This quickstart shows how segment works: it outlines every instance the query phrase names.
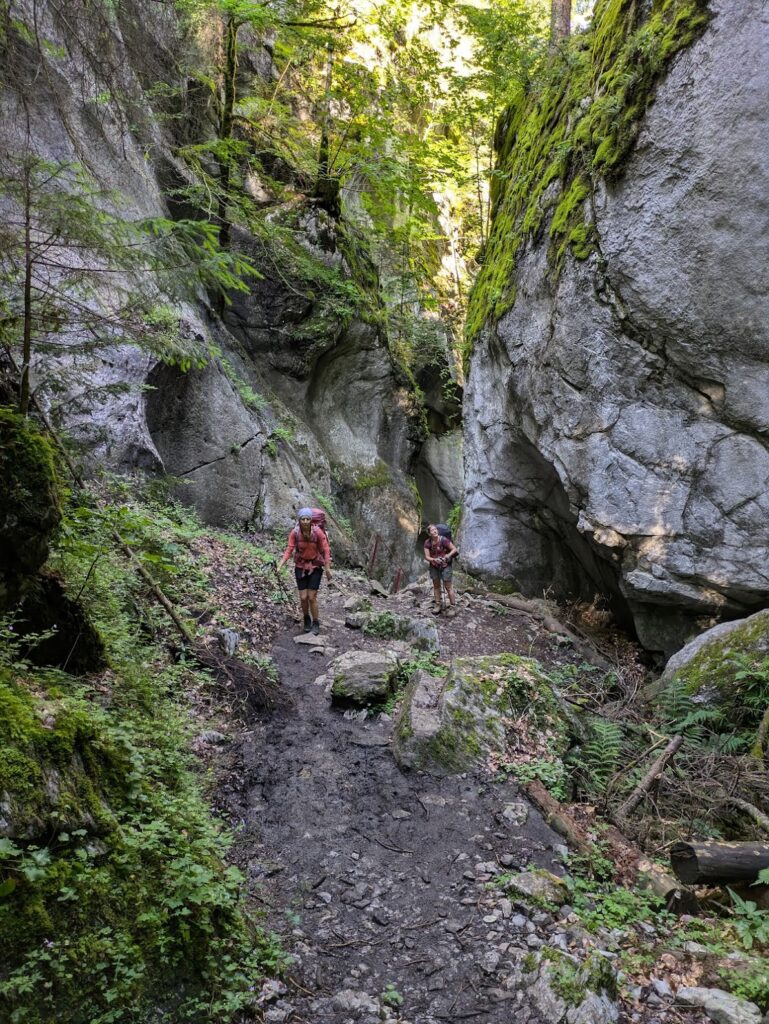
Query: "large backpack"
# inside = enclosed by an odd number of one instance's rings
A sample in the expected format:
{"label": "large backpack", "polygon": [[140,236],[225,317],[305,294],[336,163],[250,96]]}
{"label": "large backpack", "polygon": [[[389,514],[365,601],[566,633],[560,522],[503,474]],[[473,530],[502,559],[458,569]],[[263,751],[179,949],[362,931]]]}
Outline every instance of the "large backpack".
{"label": "large backpack", "polygon": [[435,524],[437,530],[440,537],[443,537],[453,543],[453,540],[451,528],[446,524]]}

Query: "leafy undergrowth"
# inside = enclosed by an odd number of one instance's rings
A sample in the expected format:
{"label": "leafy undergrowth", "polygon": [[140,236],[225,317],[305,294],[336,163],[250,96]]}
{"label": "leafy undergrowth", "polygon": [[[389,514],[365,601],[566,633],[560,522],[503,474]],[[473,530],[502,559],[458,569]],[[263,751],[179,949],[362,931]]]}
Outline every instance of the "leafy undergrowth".
{"label": "leafy undergrowth", "polygon": [[[698,890],[699,916],[673,914],[648,886],[648,873],[638,868],[641,854],[670,875],[666,854],[675,840],[765,840],[761,825],[749,808],[765,814],[769,791],[763,759],[769,694],[769,665],[763,634],[744,649],[714,652],[722,675],[694,660],[704,682],[687,669],[651,695],[643,686],[645,672],[628,644],[615,647],[615,671],[605,672],[586,664],[542,665],[534,675],[511,670],[505,680],[512,708],[507,761],[492,766],[526,784],[536,780],[545,787],[594,848],[592,857],[572,857],[569,871],[570,904],[578,927],[599,938],[601,946],[617,953],[622,993],[627,1003],[640,1010],[653,982],[667,982],[673,992],[682,985],[722,988],[769,1010],[769,977],[765,969],[769,946],[769,909],[764,909],[768,888]],[[684,737],[679,753],[653,789],[627,817],[618,812],[673,734]],[[605,652],[612,631],[581,620],[571,624],[576,628],[591,626]],[[556,737],[569,735],[568,753]],[[769,883],[769,871],[763,871],[759,882]],[[620,819],[624,837],[612,824]]]}
{"label": "leafy undergrowth", "polygon": [[[237,868],[227,866],[228,837],[210,814],[206,779],[189,743],[232,698],[225,686],[199,667],[178,642],[140,575],[114,544],[111,531],[117,527],[172,599],[207,619],[215,618],[210,577],[224,571],[241,580],[243,602],[260,600],[268,614],[250,625],[255,661],[273,633],[269,552],[225,535],[210,539],[187,510],[152,501],[139,502],[115,483],[109,496],[73,495],[48,567],[62,579],[66,592],[81,603],[103,642],[108,668],[78,677],[56,667],[32,664],[40,639],[17,616],[4,619],[0,639],[0,931],[5,949],[0,976],[0,1019],[15,1024],[47,1024],[54,1019],[87,1024],[218,1021],[252,1019],[261,979],[280,970],[284,957],[275,938],[265,933],[243,902],[243,879]],[[205,560],[215,554],[216,572]]]}

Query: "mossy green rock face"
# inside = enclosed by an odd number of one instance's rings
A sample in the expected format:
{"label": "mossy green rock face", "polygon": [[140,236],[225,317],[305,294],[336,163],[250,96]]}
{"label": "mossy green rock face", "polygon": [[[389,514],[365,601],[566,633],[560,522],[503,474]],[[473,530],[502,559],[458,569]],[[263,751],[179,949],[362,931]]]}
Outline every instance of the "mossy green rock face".
{"label": "mossy green rock face", "polygon": [[533,725],[547,731],[552,740],[552,752],[556,756],[566,751],[569,730],[562,706],[546,676],[535,660],[508,655],[494,657],[462,658],[454,660],[445,681],[420,671],[409,683],[394,734],[394,756],[403,767],[420,769],[438,775],[459,773],[483,764],[492,756],[501,757],[506,751],[509,734],[515,730],[517,717],[525,713],[529,715],[527,729]]}
{"label": "mossy green rock face", "polygon": [[15,604],[23,594],[26,586],[47,558],[50,540],[60,521],[56,473],[51,445],[30,420],[23,418],[9,408],[0,408],[0,544],[0,613]]}
{"label": "mossy green rock face", "polygon": [[720,708],[725,721],[732,725],[756,730],[769,704],[769,610],[763,610],[745,619],[720,624],[689,643],[670,660],[660,680],[648,688],[648,696],[658,701],[664,710],[686,698],[693,699],[697,705],[710,704]]}

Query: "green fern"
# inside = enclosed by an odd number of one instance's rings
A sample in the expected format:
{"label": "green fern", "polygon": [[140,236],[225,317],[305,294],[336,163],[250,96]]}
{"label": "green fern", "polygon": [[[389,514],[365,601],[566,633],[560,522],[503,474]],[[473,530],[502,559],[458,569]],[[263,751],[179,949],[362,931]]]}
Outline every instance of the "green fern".
{"label": "green fern", "polygon": [[613,722],[595,718],[590,724],[588,738],[575,757],[576,768],[582,785],[587,792],[599,796],[604,794],[610,781],[618,769],[623,742],[623,733],[621,727]]}

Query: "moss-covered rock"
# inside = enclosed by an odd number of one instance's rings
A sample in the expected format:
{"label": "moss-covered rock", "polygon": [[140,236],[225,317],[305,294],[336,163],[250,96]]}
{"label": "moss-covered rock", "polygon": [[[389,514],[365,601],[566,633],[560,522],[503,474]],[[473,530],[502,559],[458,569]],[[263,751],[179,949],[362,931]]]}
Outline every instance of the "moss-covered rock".
{"label": "moss-covered rock", "polygon": [[394,652],[349,651],[335,659],[329,668],[329,674],[332,678],[331,695],[333,701],[343,704],[357,704],[368,706],[384,703],[394,690],[400,661]]}
{"label": "moss-covered rock", "polygon": [[[758,729],[769,705],[769,610],[763,610],[745,619],[721,624],[702,634],[671,658],[660,680],[647,689],[647,695],[656,700],[668,716],[708,705],[718,708],[725,731],[739,728],[754,731]],[[765,743],[765,736],[757,742]]]}
{"label": "moss-covered rock", "polygon": [[0,493],[0,614],[16,603],[28,587],[29,582],[46,560],[51,539],[60,521],[60,514],[57,477],[52,446],[31,420],[20,416],[10,408],[0,408],[0,477],[3,483]]}
{"label": "moss-covered rock", "polygon": [[440,775],[462,772],[487,762],[505,760],[511,739],[518,748],[519,741],[536,736],[537,752],[559,761],[567,749],[573,729],[570,718],[547,675],[536,660],[512,655],[455,659],[445,680],[438,680],[426,673],[418,673],[409,683],[395,731],[395,753],[401,764]]}

